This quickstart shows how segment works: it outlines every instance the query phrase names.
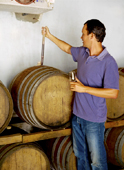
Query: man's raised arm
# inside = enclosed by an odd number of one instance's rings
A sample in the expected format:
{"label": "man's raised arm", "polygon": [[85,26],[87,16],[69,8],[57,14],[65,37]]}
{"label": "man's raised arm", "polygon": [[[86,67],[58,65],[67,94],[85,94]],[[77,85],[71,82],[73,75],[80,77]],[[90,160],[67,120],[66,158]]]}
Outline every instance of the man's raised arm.
{"label": "man's raised arm", "polygon": [[44,33],[46,38],[47,37],[49,39],[59,47],[60,49],[69,54],[71,54],[71,48],[72,46],[65,42],[57,38],[53,35],[51,34],[48,28],[49,27],[42,27],[42,36]]}

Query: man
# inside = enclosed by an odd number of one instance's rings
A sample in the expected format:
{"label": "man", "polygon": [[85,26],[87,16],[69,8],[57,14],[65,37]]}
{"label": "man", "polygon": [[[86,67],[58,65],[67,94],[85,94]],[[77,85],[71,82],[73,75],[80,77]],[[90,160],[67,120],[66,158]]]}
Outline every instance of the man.
{"label": "man", "polygon": [[93,19],[87,21],[84,25],[81,38],[83,42],[83,46],[79,47],[73,47],[65,42],[60,40],[54,36],[50,33],[48,28],[45,26],[45,33],[43,30],[43,34],[57,45],[61,49],[67,53],[72,55],[74,61],[78,63],[76,82],[70,82],[70,90],[75,91],[75,95],[73,107],[72,129],[73,141],[73,147],[75,155],[77,158],[77,170],[108,170],[107,163],[106,153],[104,145],[104,133],[105,129],[104,124],[106,120],[107,109],[106,106],[105,98],[117,98],[118,94],[119,84],[119,79],[118,68],[116,63],[113,57],[109,54],[104,46],[102,46],[102,43],[106,34],[105,31],[105,27],[99,20]]}

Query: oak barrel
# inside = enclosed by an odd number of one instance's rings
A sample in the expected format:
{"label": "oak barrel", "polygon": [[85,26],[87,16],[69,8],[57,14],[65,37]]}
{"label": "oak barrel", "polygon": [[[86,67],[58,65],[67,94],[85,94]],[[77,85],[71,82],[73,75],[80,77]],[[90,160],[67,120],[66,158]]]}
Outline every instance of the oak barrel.
{"label": "oak barrel", "polygon": [[39,146],[35,143],[29,143],[25,144],[17,143],[15,144],[0,146],[0,170],[35,170],[33,169],[40,170],[50,170],[50,164],[48,159],[46,155]]}
{"label": "oak barrel", "polygon": [[122,127],[116,127],[107,129],[105,133],[105,143],[107,154],[108,161],[112,164],[117,166],[124,167],[124,126],[120,126]]}
{"label": "oak barrel", "polygon": [[45,152],[48,156],[51,163],[51,164],[55,170],[77,170],[76,165],[76,158],[73,151],[71,137],[69,136],[65,136],[67,137],[62,137],[54,139],[52,139],[45,141]]}
{"label": "oak barrel", "polygon": [[12,81],[10,85],[10,89],[14,104],[14,109],[17,114],[25,121],[33,126],[35,126],[39,128],[48,129],[57,129],[69,126],[70,124],[70,120],[72,112],[72,98],[73,94],[70,90],[70,86],[68,78],[68,74],[65,73],[55,68],[47,66],[36,66],[28,68],[17,75]]}
{"label": "oak barrel", "polygon": [[115,99],[106,99],[107,111],[107,120],[110,121],[119,120],[124,119],[124,68],[120,68],[118,69],[119,73],[119,93],[117,98]]}
{"label": "oak barrel", "polygon": [[9,91],[1,81],[0,82],[0,133],[2,133],[8,125],[12,117],[13,113],[13,103],[11,95]]}

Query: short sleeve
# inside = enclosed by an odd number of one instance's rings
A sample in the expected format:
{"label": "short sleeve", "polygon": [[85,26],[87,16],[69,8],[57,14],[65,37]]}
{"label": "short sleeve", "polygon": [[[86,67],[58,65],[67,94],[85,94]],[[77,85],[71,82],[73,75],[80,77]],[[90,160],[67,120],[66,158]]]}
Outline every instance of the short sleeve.
{"label": "short sleeve", "polygon": [[119,89],[119,75],[117,63],[116,63],[114,59],[111,63],[107,64],[105,71],[104,80],[104,88]]}
{"label": "short sleeve", "polygon": [[78,58],[80,54],[85,52],[85,48],[83,46],[81,47],[72,47],[71,49],[71,53],[74,61],[77,62],[78,60]]}

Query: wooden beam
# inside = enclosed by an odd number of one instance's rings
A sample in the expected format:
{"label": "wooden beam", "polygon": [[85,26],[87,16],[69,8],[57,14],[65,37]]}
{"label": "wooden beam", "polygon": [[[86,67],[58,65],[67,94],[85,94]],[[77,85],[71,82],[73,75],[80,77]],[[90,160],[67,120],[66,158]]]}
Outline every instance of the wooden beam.
{"label": "wooden beam", "polygon": [[[34,133],[24,134],[23,137],[23,143],[33,142],[36,141],[49,139],[53,138],[57,138],[58,137],[71,135],[72,131],[70,127],[69,129],[60,130],[52,131],[48,131],[42,132],[44,131]],[[108,128],[123,126],[124,126],[124,120],[118,120],[120,121],[109,122],[105,122],[105,126],[106,130]]]}
{"label": "wooden beam", "polygon": [[124,126],[124,120],[117,120],[119,121],[106,122],[105,123],[105,128],[110,128],[115,127]]}
{"label": "wooden beam", "polygon": [[24,134],[23,137],[23,143],[33,142],[36,141],[49,139],[53,138],[57,138],[58,137],[71,135],[71,128],[67,129],[54,131],[42,132],[43,131],[29,134]]}
{"label": "wooden beam", "polygon": [[[20,134],[20,133],[3,136],[0,136],[0,145],[12,144],[13,143],[21,142],[25,143],[38,141],[40,140],[44,140],[53,138],[57,138],[58,137],[71,135],[72,131],[71,128],[67,128],[69,129],[56,130],[52,131],[42,131],[42,130],[41,128],[41,132],[37,132],[25,134]],[[108,128],[123,126],[124,126],[124,120],[117,120],[119,121],[105,122],[105,126],[106,130]]]}
{"label": "wooden beam", "polygon": [[9,135],[3,136],[0,137],[0,145],[12,144],[13,143],[22,142],[22,136],[19,132],[18,134]]}

